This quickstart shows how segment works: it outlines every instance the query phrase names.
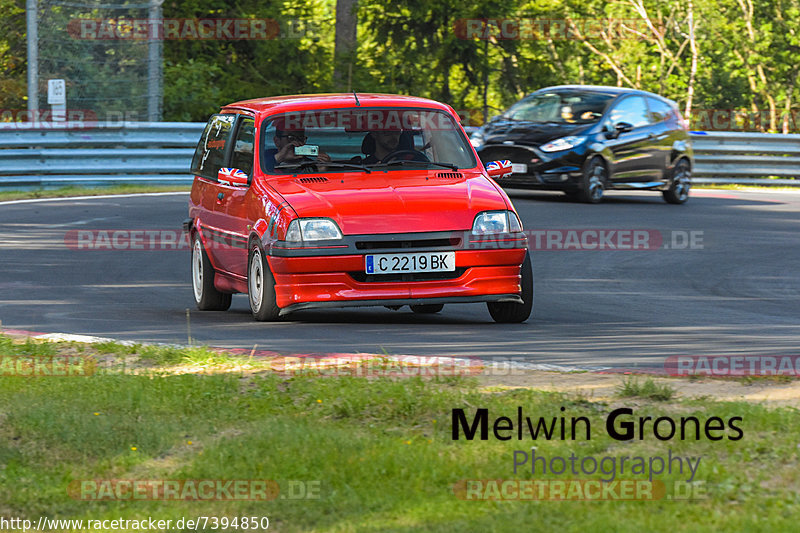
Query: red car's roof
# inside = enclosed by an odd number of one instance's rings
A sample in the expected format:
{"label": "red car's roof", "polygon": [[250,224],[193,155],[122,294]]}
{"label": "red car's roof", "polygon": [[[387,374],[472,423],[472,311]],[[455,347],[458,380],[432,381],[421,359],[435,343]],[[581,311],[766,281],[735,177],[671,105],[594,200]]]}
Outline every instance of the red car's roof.
{"label": "red car's roof", "polygon": [[[345,108],[357,108],[356,101],[353,93],[333,93],[324,94],[293,95],[261,98],[241,101],[223,106],[222,110],[245,110],[260,114],[312,109]],[[439,109],[447,111],[451,108],[444,104],[429,99],[411,96],[371,93],[357,93],[358,101],[361,107],[387,106],[392,107],[422,107]]]}

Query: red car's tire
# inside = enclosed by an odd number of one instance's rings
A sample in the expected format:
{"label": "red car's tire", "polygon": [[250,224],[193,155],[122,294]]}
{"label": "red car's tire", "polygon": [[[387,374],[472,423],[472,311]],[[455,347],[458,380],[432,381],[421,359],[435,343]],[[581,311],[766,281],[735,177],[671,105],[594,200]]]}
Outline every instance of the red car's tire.
{"label": "red car's tire", "polygon": [[252,314],[256,321],[273,321],[279,318],[280,309],[277,305],[274,287],[275,281],[267,260],[261,248],[257,245],[253,245],[249,253],[247,282],[248,286],[248,297]]}
{"label": "red car's tire", "polygon": [[499,323],[522,323],[530,317],[533,307],[534,290],[533,271],[529,252],[526,252],[525,258],[521,268],[521,297],[524,303],[508,302],[488,302],[487,306],[490,314],[495,321]]}
{"label": "red car's tire", "polygon": [[217,290],[214,285],[214,280],[215,270],[211,264],[203,245],[199,234],[195,233],[192,246],[192,262],[191,266],[193,293],[198,310],[226,311],[230,307],[232,300],[232,294],[228,293],[223,293]]}

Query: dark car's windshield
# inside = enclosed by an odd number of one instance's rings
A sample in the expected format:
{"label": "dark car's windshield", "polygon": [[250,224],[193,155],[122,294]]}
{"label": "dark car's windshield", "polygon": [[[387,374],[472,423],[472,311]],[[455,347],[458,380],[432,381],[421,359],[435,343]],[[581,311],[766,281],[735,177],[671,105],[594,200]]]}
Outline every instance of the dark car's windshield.
{"label": "dark car's windshield", "polygon": [[271,174],[292,174],[300,172],[399,170],[411,168],[474,168],[477,164],[472,148],[460,128],[448,113],[430,109],[382,108],[370,108],[360,109],[311,110],[285,113],[263,122],[261,138],[261,164],[264,172]]}
{"label": "dark car's windshield", "polygon": [[503,115],[505,119],[523,121],[586,124],[597,122],[602,116],[609,102],[614,99],[614,95],[596,92],[554,91],[534,94],[522,100],[507,110]]}

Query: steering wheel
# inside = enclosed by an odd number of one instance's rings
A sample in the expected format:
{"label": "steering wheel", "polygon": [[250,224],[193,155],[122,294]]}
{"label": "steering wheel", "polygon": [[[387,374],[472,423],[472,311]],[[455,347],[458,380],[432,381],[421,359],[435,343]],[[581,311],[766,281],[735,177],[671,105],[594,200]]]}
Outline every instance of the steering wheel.
{"label": "steering wheel", "polygon": [[[399,159],[413,161],[425,162],[429,162],[429,159],[423,153],[413,150],[405,149],[407,150],[398,150],[387,155],[381,160],[381,163],[387,163],[391,161]],[[404,155],[411,155],[411,158],[403,158]]]}

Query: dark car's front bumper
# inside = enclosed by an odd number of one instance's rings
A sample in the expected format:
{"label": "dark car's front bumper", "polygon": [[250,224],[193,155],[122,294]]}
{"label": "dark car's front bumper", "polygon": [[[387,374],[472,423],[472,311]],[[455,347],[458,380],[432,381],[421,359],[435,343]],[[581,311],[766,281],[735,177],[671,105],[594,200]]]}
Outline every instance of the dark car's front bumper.
{"label": "dark car's front bumper", "polygon": [[505,187],[533,188],[541,189],[565,190],[578,188],[581,177],[584,154],[572,149],[552,154],[544,153],[535,147],[517,144],[490,144],[481,147],[478,153],[483,162],[506,159],[515,164],[525,164],[528,172],[522,173],[514,173],[501,179],[498,183]]}

